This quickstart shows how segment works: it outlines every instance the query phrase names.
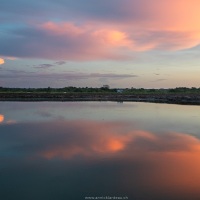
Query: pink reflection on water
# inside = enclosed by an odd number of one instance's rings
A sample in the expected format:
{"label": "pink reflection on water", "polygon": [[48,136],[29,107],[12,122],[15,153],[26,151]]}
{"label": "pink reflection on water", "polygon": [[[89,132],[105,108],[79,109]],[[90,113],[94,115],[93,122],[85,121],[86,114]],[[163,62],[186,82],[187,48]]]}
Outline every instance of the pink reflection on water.
{"label": "pink reflection on water", "polygon": [[[65,165],[71,164],[81,170],[83,165],[83,173],[87,172],[87,176],[94,178],[94,174],[101,166],[103,172],[109,173],[109,177],[104,177],[103,181],[114,180],[116,178],[121,192],[125,194],[133,194],[133,187],[140,194],[149,193],[153,196],[170,197],[185,197],[185,199],[199,199],[194,196],[200,196],[200,170],[200,141],[198,137],[186,133],[170,132],[153,132],[149,130],[136,129],[135,124],[127,122],[109,122],[87,121],[62,121],[16,124],[5,124],[1,127],[3,131],[0,135],[2,140],[10,147],[5,150],[10,149],[11,153],[22,155],[26,159],[36,162],[42,158],[46,162],[51,165],[50,161],[59,159]],[[103,174],[95,173],[98,178],[102,178]],[[86,169],[95,170],[91,174]],[[80,168],[75,162],[78,160]]]}
{"label": "pink reflection on water", "polygon": [[65,122],[64,124],[60,123],[56,125],[58,129],[63,125],[69,128],[66,131],[67,134],[73,134],[74,139],[69,143],[68,138],[61,144],[54,145],[41,153],[45,158],[52,159],[55,157],[59,157],[63,159],[71,158],[76,155],[91,156],[95,154],[110,154],[122,151],[126,148],[126,146],[132,139],[132,134],[129,133],[121,134],[120,130],[122,130],[123,125],[115,123],[101,123],[89,121],[81,121],[77,122]]}
{"label": "pink reflection on water", "polygon": [[1,124],[4,120],[4,115],[0,114],[0,122]]}
{"label": "pink reflection on water", "polygon": [[[49,159],[59,158],[64,159],[70,159],[76,156],[92,157],[97,159],[105,155],[110,161],[117,159],[124,163],[124,167],[119,173],[121,179],[120,181],[127,186],[123,189],[127,192],[131,190],[131,185],[135,184],[135,179],[137,179],[137,186],[149,188],[153,191],[159,190],[163,192],[168,189],[168,194],[179,194],[180,192],[198,194],[200,185],[200,140],[194,136],[183,133],[169,132],[161,134],[157,134],[142,130],[127,129],[127,124],[111,123],[88,122],[78,122],[66,122],[66,127],[68,127],[68,131],[71,130],[75,136],[73,140],[69,144],[67,140],[60,146],[59,144],[49,148],[40,152],[40,156]],[[140,167],[136,174],[133,169],[135,165],[139,165]],[[76,127],[75,131],[72,131],[72,127]]]}

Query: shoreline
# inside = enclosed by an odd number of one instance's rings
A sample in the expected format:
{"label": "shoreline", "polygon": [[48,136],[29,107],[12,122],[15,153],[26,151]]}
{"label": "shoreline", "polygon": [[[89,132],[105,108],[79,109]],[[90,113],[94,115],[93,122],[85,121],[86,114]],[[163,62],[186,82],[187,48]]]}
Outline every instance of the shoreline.
{"label": "shoreline", "polygon": [[200,94],[111,94],[85,93],[87,94],[81,93],[72,93],[74,94],[66,93],[0,93],[0,101],[14,101],[25,102],[52,101],[85,101],[104,101],[125,102],[142,102],[161,103],[172,104],[193,105],[200,105]]}

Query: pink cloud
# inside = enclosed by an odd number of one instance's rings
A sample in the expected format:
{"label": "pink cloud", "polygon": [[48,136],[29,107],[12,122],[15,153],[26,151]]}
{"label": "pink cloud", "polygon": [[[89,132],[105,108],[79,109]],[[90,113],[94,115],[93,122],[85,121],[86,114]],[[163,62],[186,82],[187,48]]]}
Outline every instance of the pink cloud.
{"label": "pink cloud", "polygon": [[[59,40],[64,44],[56,47],[59,51],[59,58],[68,59],[86,60],[105,59],[122,59],[127,56],[120,51],[123,48],[130,49],[132,41],[128,39],[128,35],[124,32],[114,28],[102,28],[95,25],[89,25],[87,24],[82,26],[78,26],[72,23],[65,22],[61,23],[48,22],[41,25],[39,25],[39,29],[43,31],[48,37],[52,37],[53,40]],[[58,55],[55,55],[57,59]]]}
{"label": "pink cloud", "polygon": [[[117,24],[105,23],[104,25],[100,22],[95,22],[78,26],[72,23],[65,22],[61,23],[48,22],[39,26],[46,34],[51,36],[55,39],[58,37],[62,38],[63,42],[69,40],[72,47],[70,52],[66,50],[60,51],[63,58],[68,58],[84,60],[107,59],[120,59],[127,58],[126,53],[136,52],[140,51],[161,50],[173,51],[196,47],[200,42],[200,34],[199,36],[200,27],[198,24],[192,28],[190,23],[184,26],[181,18],[182,14],[178,12],[178,18],[171,21],[171,25],[168,21],[171,16],[168,17],[169,13],[175,13],[174,8],[170,10],[172,2],[169,2],[169,4],[161,3],[158,5],[154,5],[149,9],[147,13],[151,14],[150,18],[147,20],[140,19],[139,21],[126,21]],[[159,5],[161,10],[165,6],[168,12],[163,14],[158,8]],[[174,4],[178,7],[180,2]]]}
{"label": "pink cloud", "polygon": [[74,37],[76,37],[84,33],[85,31],[81,28],[77,26],[76,26],[72,23],[55,23],[50,21],[45,23],[41,25],[40,24],[41,29],[45,30],[49,32],[49,34],[61,36],[64,35]]}
{"label": "pink cloud", "polygon": [[[3,56],[53,59],[60,60],[73,60],[77,61],[100,60],[113,60],[132,59],[135,52],[156,50],[169,51],[175,51],[185,49],[192,48],[200,44],[200,24],[198,20],[200,17],[200,2],[196,0],[170,0],[166,1],[152,0],[131,0],[117,1],[111,0],[106,4],[105,0],[102,1],[96,5],[90,4],[93,0],[87,0],[88,6],[81,5],[77,7],[77,3],[68,5],[68,1],[62,4],[67,8],[69,7],[76,13],[75,17],[70,11],[73,17],[69,18],[62,13],[61,18],[62,22],[45,21],[42,23],[34,23],[26,27],[15,30],[9,34],[10,39],[7,36],[0,38],[0,54]],[[98,13],[94,12],[92,8],[98,9]],[[107,4],[107,10],[103,9]],[[4,64],[2,58],[0,64]],[[73,21],[68,20],[73,18]]]}
{"label": "pink cloud", "polygon": [[94,45],[99,45],[97,46],[101,49],[110,48],[110,49],[118,47],[131,47],[131,41],[126,33],[115,28],[108,27],[106,28],[100,26],[100,27],[96,24],[92,24],[88,25],[78,26],[72,23],[65,22],[61,23],[47,22],[48,23],[41,24],[39,27],[48,35],[53,35],[56,37],[63,36],[65,38],[70,38],[75,44],[76,40],[87,40],[88,44],[89,45],[93,44]]}

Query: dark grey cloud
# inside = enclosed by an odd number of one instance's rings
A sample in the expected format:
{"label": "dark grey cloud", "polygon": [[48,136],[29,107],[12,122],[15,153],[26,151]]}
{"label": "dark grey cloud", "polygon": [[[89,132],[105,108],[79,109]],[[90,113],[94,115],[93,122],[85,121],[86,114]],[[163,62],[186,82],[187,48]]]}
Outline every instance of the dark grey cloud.
{"label": "dark grey cloud", "polygon": [[164,79],[160,78],[162,79],[157,79],[151,82],[157,82],[166,81],[167,79],[162,78]]}
{"label": "dark grey cloud", "polygon": [[52,64],[41,64],[37,66],[34,66],[34,68],[45,69],[50,68],[56,65]]}
{"label": "dark grey cloud", "polygon": [[57,65],[62,65],[66,64],[66,61],[58,61],[54,63]]}
{"label": "dark grey cloud", "polygon": [[39,69],[48,69],[52,67],[63,65],[67,62],[64,61],[58,61],[52,64],[46,63],[45,63],[37,65],[33,65],[34,68]]}
{"label": "dark grey cloud", "polygon": [[[20,70],[10,69],[2,68],[1,70],[4,74],[6,71],[6,73],[11,75],[12,74],[24,74],[28,73],[24,70]],[[29,72],[29,74],[31,73],[33,72]],[[1,73],[1,75],[2,75],[2,74]]]}
{"label": "dark grey cloud", "polygon": [[[95,74],[87,73],[80,73],[62,72],[58,73],[50,72],[48,70],[48,73],[43,71],[44,72],[27,72],[20,70],[21,71],[15,70],[1,70],[0,76],[1,84],[4,87],[58,87],[65,87],[71,85],[78,87],[82,86],[87,87],[85,86],[97,87],[100,85],[97,83],[103,79],[105,80],[109,80],[109,84],[112,84],[112,82],[123,79],[131,79],[139,77],[137,75],[125,74],[118,74],[112,73],[108,74],[94,73]],[[81,81],[88,81],[92,84],[86,83],[84,85],[80,84]],[[105,85],[105,82],[101,83]]]}
{"label": "dark grey cloud", "polygon": [[134,78],[138,77],[137,75],[129,74],[116,74],[112,73],[108,74],[94,73],[65,73],[67,72],[59,73],[46,73],[32,72],[28,72],[20,70],[3,70],[6,72],[10,72],[8,73],[0,74],[0,78],[4,79],[11,78],[20,78],[45,79],[52,79],[57,80],[62,79],[73,80],[82,79],[101,78],[117,79]]}
{"label": "dark grey cloud", "polygon": [[53,116],[51,113],[45,110],[39,110],[35,112],[37,113],[35,114],[39,114],[37,115],[44,117],[45,118],[49,118]]}

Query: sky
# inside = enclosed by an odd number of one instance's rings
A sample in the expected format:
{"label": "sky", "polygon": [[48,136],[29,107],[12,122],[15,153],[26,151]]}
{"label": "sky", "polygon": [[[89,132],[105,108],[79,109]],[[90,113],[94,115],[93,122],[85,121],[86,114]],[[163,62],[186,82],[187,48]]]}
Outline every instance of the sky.
{"label": "sky", "polygon": [[126,87],[145,88],[200,87],[200,58],[199,54],[200,48],[200,0],[194,0],[77,0],[1,0],[0,5],[0,87],[65,87],[69,86],[82,87],[100,87],[107,84],[112,88],[122,88]]}

